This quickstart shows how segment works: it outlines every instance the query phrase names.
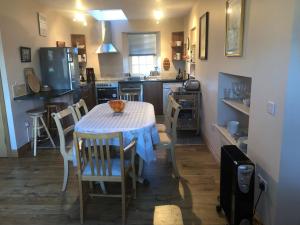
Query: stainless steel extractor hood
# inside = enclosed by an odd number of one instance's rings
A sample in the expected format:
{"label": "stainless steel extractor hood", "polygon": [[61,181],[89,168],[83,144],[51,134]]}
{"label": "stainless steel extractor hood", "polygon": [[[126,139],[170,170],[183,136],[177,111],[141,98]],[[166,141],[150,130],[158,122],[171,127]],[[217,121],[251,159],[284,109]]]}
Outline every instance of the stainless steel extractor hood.
{"label": "stainless steel extractor hood", "polygon": [[101,21],[102,42],[100,46],[98,48],[96,52],[96,53],[100,54],[111,53],[117,53],[118,51],[114,44],[113,44],[112,40],[112,36],[111,25],[110,21]]}

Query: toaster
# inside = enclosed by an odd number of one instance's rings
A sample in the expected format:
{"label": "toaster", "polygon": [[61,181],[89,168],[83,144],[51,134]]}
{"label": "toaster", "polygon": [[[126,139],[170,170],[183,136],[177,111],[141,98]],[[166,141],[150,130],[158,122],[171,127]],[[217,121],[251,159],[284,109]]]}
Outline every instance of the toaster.
{"label": "toaster", "polygon": [[187,80],[184,84],[184,88],[189,91],[199,91],[200,89],[200,82],[198,80],[192,79]]}

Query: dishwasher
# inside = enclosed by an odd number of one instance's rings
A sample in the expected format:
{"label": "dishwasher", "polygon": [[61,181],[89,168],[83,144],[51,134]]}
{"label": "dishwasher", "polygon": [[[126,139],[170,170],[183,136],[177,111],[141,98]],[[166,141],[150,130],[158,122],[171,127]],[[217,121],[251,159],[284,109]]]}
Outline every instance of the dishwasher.
{"label": "dishwasher", "polygon": [[176,88],[184,86],[182,82],[177,82],[175,83],[163,83],[163,110],[164,116],[167,112],[168,98],[169,94],[170,96],[171,90],[172,88]]}

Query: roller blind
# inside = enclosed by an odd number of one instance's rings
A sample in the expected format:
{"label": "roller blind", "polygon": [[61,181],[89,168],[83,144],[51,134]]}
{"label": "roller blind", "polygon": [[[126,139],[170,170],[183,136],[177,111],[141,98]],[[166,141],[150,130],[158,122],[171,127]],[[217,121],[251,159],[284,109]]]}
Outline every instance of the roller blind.
{"label": "roller blind", "polygon": [[137,56],[156,55],[157,53],[157,48],[156,50],[157,40],[157,34],[155,33],[146,33],[142,34],[138,33],[140,34],[128,34],[128,42],[129,52],[129,56]]}

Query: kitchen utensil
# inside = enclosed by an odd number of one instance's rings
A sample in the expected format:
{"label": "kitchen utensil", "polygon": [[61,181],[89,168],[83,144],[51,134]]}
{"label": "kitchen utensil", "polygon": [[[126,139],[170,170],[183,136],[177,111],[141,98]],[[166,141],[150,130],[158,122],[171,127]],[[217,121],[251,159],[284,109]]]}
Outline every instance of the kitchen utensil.
{"label": "kitchen utensil", "polygon": [[33,68],[25,68],[24,71],[26,83],[27,83],[30,89],[31,90],[35,93],[38,93],[39,92],[41,88],[40,83],[37,77],[35,76]]}
{"label": "kitchen utensil", "polygon": [[163,65],[164,70],[167,71],[170,69],[170,60],[168,58],[164,58]]}
{"label": "kitchen utensil", "polygon": [[51,89],[48,85],[44,85],[41,87],[41,91],[44,92],[50,91]]}
{"label": "kitchen utensil", "polygon": [[227,124],[227,131],[232,135],[236,134],[238,132],[239,126],[240,123],[237,121],[228,121]]}
{"label": "kitchen utensil", "polygon": [[125,102],[121,100],[111,100],[107,103],[109,103],[109,105],[115,113],[119,113],[123,112],[123,111],[125,107]]}
{"label": "kitchen utensil", "polygon": [[184,88],[189,91],[196,91],[200,90],[200,82],[198,80],[194,79],[191,79],[187,80],[184,84]]}

